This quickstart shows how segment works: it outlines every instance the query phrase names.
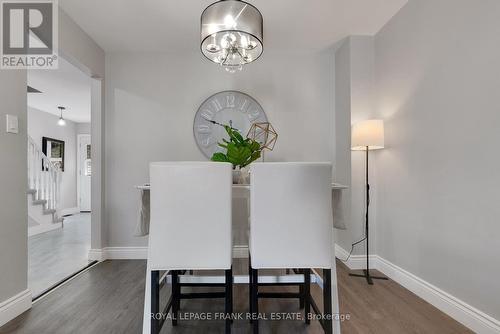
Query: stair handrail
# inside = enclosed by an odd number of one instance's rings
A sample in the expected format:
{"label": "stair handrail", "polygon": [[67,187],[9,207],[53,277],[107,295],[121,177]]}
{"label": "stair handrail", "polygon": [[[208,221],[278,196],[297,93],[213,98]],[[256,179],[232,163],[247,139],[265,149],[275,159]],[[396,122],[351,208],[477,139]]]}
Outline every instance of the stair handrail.
{"label": "stair handrail", "polygon": [[31,136],[28,136],[28,189],[35,191],[34,195],[36,200],[45,200],[45,210],[54,210],[56,217],[58,212],[60,200],[61,170],[51,162],[36,143]]}

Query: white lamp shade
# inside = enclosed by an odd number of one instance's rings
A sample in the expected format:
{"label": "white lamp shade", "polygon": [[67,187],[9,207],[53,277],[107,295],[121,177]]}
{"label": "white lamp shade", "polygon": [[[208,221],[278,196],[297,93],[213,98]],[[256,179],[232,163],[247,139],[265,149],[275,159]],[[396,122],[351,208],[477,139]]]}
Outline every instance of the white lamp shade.
{"label": "white lamp shade", "polygon": [[367,121],[362,121],[352,126],[352,135],[351,146],[352,150],[364,150],[368,147],[369,150],[373,150],[380,149],[384,148],[384,124],[382,120],[365,120]]}

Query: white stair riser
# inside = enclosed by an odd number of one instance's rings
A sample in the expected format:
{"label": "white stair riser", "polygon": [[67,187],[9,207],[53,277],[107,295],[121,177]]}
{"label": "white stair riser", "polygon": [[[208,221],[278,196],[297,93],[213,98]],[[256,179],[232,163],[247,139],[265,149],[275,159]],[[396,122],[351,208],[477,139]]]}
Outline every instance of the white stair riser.
{"label": "white stair riser", "polygon": [[45,210],[44,205],[40,204],[34,204],[33,202],[33,198],[32,194],[27,196],[28,208],[28,213],[31,219],[40,225],[51,224],[55,223],[54,215],[52,214],[46,214]]}

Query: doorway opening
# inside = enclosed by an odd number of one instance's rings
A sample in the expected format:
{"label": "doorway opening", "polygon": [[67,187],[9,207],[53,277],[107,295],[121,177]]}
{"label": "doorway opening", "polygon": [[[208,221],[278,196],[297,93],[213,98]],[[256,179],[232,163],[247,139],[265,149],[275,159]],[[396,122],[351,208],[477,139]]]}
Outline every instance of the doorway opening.
{"label": "doorway opening", "polygon": [[91,154],[91,138],[90,134],[78,134],[78,141],[77,145],[78,149],[77,166],[78,173],[77,178],[77,193],[78,199],[79,209],[81,213],[91,213],[91,177],[92,173]]}
{"label": "doorway opening", "polygon": [[28,176],[29,182],[27,194],[28,216],[28,286],[35,299],[66,280],[89,265],[88,253],[91,247],[91,179],[92,175],[91,146],[91,96],[92,78],[60,56],[58,70],[28,70],[28,87],[27,91],[28,113]]}

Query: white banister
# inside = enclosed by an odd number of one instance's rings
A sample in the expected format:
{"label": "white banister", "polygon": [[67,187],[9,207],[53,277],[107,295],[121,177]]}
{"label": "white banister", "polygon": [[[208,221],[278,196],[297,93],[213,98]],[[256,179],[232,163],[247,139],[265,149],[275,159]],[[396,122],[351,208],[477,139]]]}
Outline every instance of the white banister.
{"label": "white banister", "polygon": [[36,191],[34,197],[37,200],[45,200],[46,202],[44,209],[47,210],[55,210],[57,214],[58,209],[59,210],[61,174],[60,169],[53,164],[42,151],[32,138],[28,136],[28,189]]}

